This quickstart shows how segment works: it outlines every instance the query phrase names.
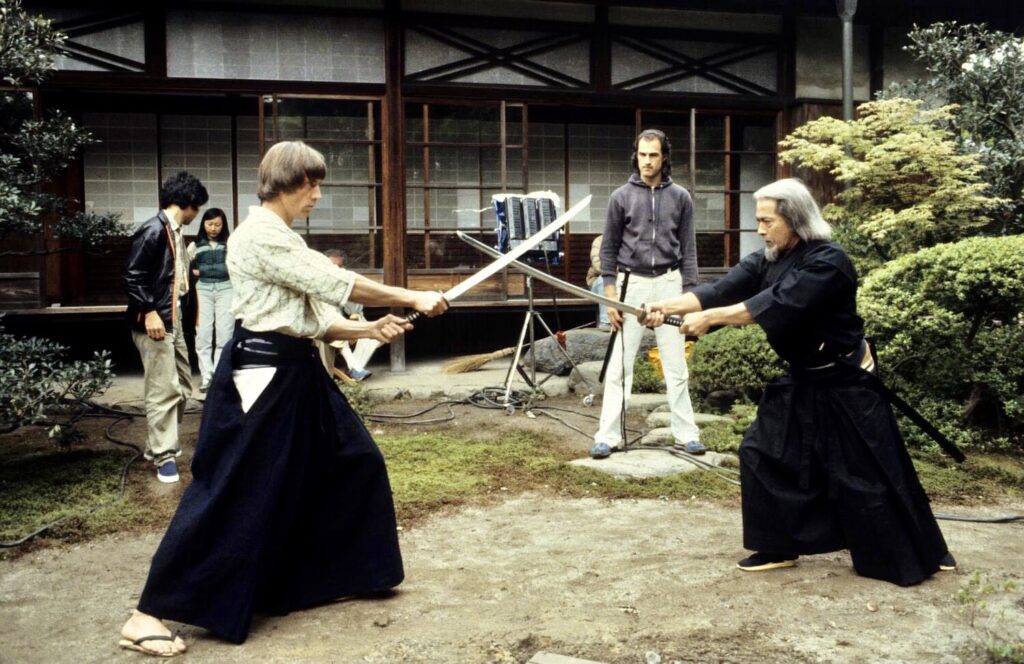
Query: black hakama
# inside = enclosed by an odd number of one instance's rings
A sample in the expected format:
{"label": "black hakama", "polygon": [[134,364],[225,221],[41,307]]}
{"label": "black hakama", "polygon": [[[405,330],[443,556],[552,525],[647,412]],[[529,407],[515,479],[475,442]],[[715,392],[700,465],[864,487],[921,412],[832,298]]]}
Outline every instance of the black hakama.
{"label": "black hakama", "polygon": [[815,554],[849,548],[857,573],[903,585],[917,584],[936,572],[947,548],[911,462],[890,407],[874,386],[874,378],[857,367],[865,349],[863,323],[856,310],[857,275],[849,258],[837,245],[823,241],[801,242],[776,261],[769,261],[763,250],[747,255],[719,281],[692,290],[704,309],[743,302],[771,346],[791,367],[790,374],[768,385],[759,404],[757,417],[740,446],[744,547],[760,552],[791,555]]}
{"label": "black hakama", "polygon": [[[383,458],[365,427],[325,371],[310,341],[274,333],[253,333],[238,327],[234,339],[224,346],[205,405],[192,470],[193,478],[157,551],[138,608],[154,616],[200,626],[235,644],[245,641],[254,612],[281,614],[348,596],[383,591],[397,586],[404,578],[391,491]],[[246,414],[232,379],[234,346],[240,339],[255,337],[272,344],[276,374]]]}
{"label": "black hakama", "polygon": [[840,365],[811,375],[788,376],[769,384],[760,402],[757,419],[748,430],[740,448],[744,547],[752,550],[792,555],[815,554],[849,548],[856,573],[904,586],[919,583],[936,572],[947,548],[905,447],[889,404],[870,385],[870,378],[855,368]]}

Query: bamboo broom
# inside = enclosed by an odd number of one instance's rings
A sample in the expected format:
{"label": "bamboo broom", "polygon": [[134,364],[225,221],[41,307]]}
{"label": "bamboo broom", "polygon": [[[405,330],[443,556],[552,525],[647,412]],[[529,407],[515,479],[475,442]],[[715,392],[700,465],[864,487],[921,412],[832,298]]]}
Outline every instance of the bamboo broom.
{"label": "bamboo broom", "polygon": [[[477,370],[492,360],[508,357],[515,352],[515,346],[484,354],[472,355],[454,359],[447,362],[442,366],[442,373],[464,373]],[[589,322],[570,329],[569,332],[592,326],[594,322]],[[523,352],[529,348],[530,344],[523,344]],[[565,342],[560,338],[558,342],[565,348]],[[555,334],[562,334],[564,339],[565,332],[559,331]]]}
{"label": "bamboo broom", "polygon": [[442,367],[442,372],[451,374],[471,372],[476,370],[493,360],[511,356],[515,351],[516,347],[512,346],[489,353],[467,356],[451,360],[445,363]]}

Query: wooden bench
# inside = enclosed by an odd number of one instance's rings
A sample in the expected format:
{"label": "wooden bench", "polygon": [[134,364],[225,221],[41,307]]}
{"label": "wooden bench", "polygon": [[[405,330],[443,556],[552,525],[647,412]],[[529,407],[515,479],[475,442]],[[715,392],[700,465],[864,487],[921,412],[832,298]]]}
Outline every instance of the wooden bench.
{"label": "wooden bench", "polygon": [[43,306],[43,301],[40,274],[36,272],[0,272],[0,310],[38,309]]}

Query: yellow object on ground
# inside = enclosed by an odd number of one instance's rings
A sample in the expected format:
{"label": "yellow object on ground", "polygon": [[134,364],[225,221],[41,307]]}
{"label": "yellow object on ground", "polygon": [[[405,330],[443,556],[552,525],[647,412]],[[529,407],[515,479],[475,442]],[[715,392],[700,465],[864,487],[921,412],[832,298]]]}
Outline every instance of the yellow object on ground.
{"label": "yellow object on ground", "polygon": [[[650,349],[648,352],[648,360],[657,370],[659,375],[664,377],[663,369],[660,358],[660,353],[659,349],[655,347]],[[696,341],[690,340],[685,341],[685,357],[688,361],[689,359]]]}

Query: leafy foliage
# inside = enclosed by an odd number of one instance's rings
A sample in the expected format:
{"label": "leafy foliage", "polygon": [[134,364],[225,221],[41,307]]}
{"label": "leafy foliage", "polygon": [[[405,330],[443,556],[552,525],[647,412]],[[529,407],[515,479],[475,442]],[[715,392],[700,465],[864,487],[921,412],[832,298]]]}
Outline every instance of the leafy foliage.
{"label": "leafy foliage", "polygon": [[949,125],[956,109],[951,105],[929,110],[922,108],[923,102],[903,99],[889,99],[860,105],[858,119],[848,122],[826,116],[802,126],[782,142],[781,161],[831,173],[848,187],[838,195],[837,203],[826,206],[822,212],[826,219],[838,227],[837,239],[847,250],[862,275],[884,262],[928,246],[959,239],[981,231],[1006,202],[988,194],[989,185],[981,178],[984,168],[976,156],[962,154]]}
{"label": "leafy foliage", "polygon": [[[0,88],[0,241],[12,234],[35,234],[41,231],[43,218],[51,217],[55,236],[77,241],[85,250],[125,231],[116,216],[76,211],[70,201],[41,192],[39,187],[68,167],[78,149],[93,142],[91,135],[58,111],[43,119],[36,118],[34,91],[28,88],[41,82],[54,70],[54,57],[58,54],[65,37],[53,29],[50,21],[24,13],[20,0],[0,0],[0,77],[7,88]],[[85,362],[64,362],[65,347],[42,338],[20,338],[3,332],[0,326],[0,432],[11,431],[27,424],[47,424],[52,438],[65,445],[77,438],[75,424],[85,410],[66,407],[69,402],[81,401],[108,387],[112,377],[111,364],[105,353]]]}
{"label": "leafy foliage", "polygon": [[888,368],[916,403],[952,436],[970,445],[973,433],[964,427],[973,424],[997,425],[1008,435],[1019,435],[1024,425],[1024,235],[1001,238],[972,238],[923,250],[889,263],[866,278],[860,292],[859,305],[868,333],[878,341],[882,369]]}
{"label": "leafy foliage", "polygon": [[785,370],[784,363],[768,344],[765,334],[758,325],[725,328],[700,338],[694,348],[689,364],[691,394],[699,404],[712,392],[723,390],[733,391],[749,402],[757,402],[767,382],[783,374]]}
{"label": "leafy foliage", "polygon": [[899,96],[941,100],[959,105],[959,111],[950,121],[963,148],[976,156],[985,168],[984,179],[992,184],[993,193],[1009,201],[991,231],[1005,233],[1024,233],[1024,40],[1008,33],[990,30],[984,25],[957,25],[955,21],[914,28],[909,35],[911,44],[906,48],[924,67],[928,74],[927,79],[892,86],[885,94],[889,97]]}
{"label": "leafy foliage", "polygon": [[12,234],[36,234],[42,229],[42,220],[48,216],[55,218],[54,235],[79,241],[84,249],[90,249],[113,235],[122,235],[125,231],[115,215],[69,212],[67,200],[41,193],[39,187],[64,170],[80,148],[95,142],[89,132],[77,126],[72,119],[57,111],[44,118],[36,118],[35,94],[29,87],[43,81],[54,70],[54,58],[59,52],[65,36],[53,30],[50,20],[30,16],[22,9],[20,0],[0,0],[0,78],[9,88],[0,90],[0,241]]}
{"label": "leafy foliage", "polygon": [[[90,361],[65,362],[64,357],[67,349],[52,341],[34,337],[22,338],[4,332],[0,325],[0,432],[9,432],[22,426],[31,424],[48,426],[52,437],[60,444],[69,444],[76,436],[74,425],[82,413],[81,402],[110,387],[113,376],[112,367],[106,353],[99,353]],[[61,407],[72,406],[70,413]]]}
{"label": "leafy foliage", "polygon": [[635,393],[665,393],[666,387],[663,376],[659,369],[651,362],[647,353],[639,352],[634,360],[632,390]]}

